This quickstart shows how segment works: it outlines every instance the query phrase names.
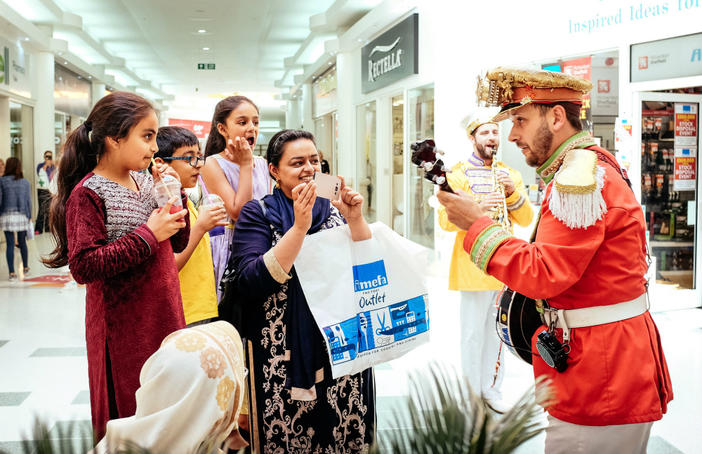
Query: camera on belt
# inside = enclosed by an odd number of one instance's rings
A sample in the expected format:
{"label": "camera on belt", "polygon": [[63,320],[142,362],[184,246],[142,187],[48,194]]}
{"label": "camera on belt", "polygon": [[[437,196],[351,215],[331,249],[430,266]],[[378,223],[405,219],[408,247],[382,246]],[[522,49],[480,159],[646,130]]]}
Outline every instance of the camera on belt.
{"label": "camera on belt", "polygon": [[[541,305],[538,308],[541,313],[542,321],[548,326],[548,330],[538,334],[536,344],[537,351],[546,364],[560,372],[564,372],[568,366],[567,362],[570,349],[569,345],[561,343],[558,339],[555,334],[558,318],[557,312],[549,307],[545,301],[541,301]],[[549,313],[549,317],[544,316],[547,311]]]}
{"label": "camera on belt", "polygon": [[537,335],[536,349],[541,357],[550,367],[554,368],[559,372],[564,372],[568,366],[567,362],[568,356],[568,346],[561,343],[554,334],[548,331],[543,331]]}

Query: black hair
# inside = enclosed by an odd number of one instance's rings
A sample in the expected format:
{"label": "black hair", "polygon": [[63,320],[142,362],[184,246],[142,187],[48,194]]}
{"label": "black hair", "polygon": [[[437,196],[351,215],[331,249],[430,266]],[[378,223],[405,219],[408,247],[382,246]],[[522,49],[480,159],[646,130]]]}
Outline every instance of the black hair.
{"label": "black hair", "polygon": [[154,158],[161,157],[159,158],[171,157],[177,149],[181,147],[198,145],[199,149],[199,143],[197,138],[193,132],[183,127],[175,126],[167,126],[159,128],[156,139],[158,147],[158,151],[154,156]]}
{"label": "black hair", "polygon": [[225,139],[219,132],[217,128],[218,124],[226,124],[226,121],[230,114],[243,103],[247,103],[251,105],[259,112],[258,107],[248,98],[244,96],[231,96],[222,100],[216,105],[207,142],[205,148],[205,156],[207,157],[221,152],[225,149],[226,145]]}
{"label": "black hair", "polygon": [[266,153],[266,161],[276,167],[278,167],[282,156],[284,152],[284,146],[289,142],[301,139],[311,140],[316,148],[316,145],[313,134],[304,130],[299,130],[285,129],[276,133],[269,141]]}
{"label": "black hair", "polygon": [[539,110],[542,116],[543,116],[551,109],[558,105],[564,108],[566,114],[566,118],[570,125],[577,131],[582,131],[583,129],[582,121],[580,117],[581,105],[571,102],[562,101],[548,104],[536,103],[534,104]]}
{"label": "black hair", "polygon": [[52,199],[50,211],[50,229],[57,245],[48,257],[41,260],[47,267],[54,268],[65,266],[68,262],[68,243],[66,229],[66,217],[65,206],[74,187],[90,172],[95,168],[100,158],[105,152],[105,139],[109,137],[115,139],[126,138],[135,125],[154,111],[153,106],[145,99],[135,94],[127,92],[114,92],[100,99],[95,105],[85,121],[70,133],[63,148],[63,155],[59,162],[57,178],[57,193]]}

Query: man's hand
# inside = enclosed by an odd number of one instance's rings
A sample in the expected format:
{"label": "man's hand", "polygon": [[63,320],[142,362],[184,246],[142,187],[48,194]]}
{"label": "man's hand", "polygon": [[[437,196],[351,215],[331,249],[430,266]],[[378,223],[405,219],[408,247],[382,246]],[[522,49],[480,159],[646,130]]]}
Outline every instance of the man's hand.
{"label": "man's hand", "polygon": [[497,208],[502,205],[505,198],[501,193],[487,193],[481,197],[479,205],[484,214]]}
{"label": "man's hand", "polygon": [[446,209],[448,220],[462,230],[468,230],[477,219],[484,215],[483,211],[480,206],[476,203],[471,195],[459,190],[454,194],[444,191],[438,191],[437,196],[438,200]]}
{"label": "man's hand", "polygon": [[497,179],[503,186],[505,190],[505,197],[508,197],[512,195],[516,189],[514,183],[507,173],[500,171],[499,170],[496,174]]}

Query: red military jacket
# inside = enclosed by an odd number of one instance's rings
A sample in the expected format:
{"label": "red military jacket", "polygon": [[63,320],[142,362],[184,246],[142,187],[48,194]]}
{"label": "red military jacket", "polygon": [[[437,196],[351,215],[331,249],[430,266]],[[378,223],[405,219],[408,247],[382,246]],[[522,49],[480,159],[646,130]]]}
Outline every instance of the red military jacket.
{"label": "red military jacket", "polygon": [[[541,209],[535,241],[531,243],[512,237],[502,231],[487,217],[480,218],[468,231],[463,246],[477,265],[512,289],[532,298],[546,299],[553,308],[569,309],[609,305],[634,299],[646,292],[644,276],[647,270],[644,217],[641,206],[621,175],[615,160],[607,151],[595,146],[585,133],[579,133],[567,140],[539,170],[549,182]],[[650,314],[646,312],[638,317],[602,325],[572,329],[567,371],[560,373],[546,364],[535,349],[536,333],[532,340],[535,378],[544,375],[552,380],[556,401],[546,409],[552,416],[567,422],[583,425],[613,425],[648,422],[660,419],[673,397],[672,387],[657,328]],[[589,154],[599,173],[601,199],[606,207],[600,211],[601,217],[590,226],[570,227],[566,224],[579,214],[554,214],[550,200],[554,191],[553,173],[569,165],[570,175],[582,175],[577,163],[563,164],[563,156],[573,150],[585,156]],[[562,342],[562,330],[557,330],[557,335]],[[614,166],[604,162],[607,156]]]}

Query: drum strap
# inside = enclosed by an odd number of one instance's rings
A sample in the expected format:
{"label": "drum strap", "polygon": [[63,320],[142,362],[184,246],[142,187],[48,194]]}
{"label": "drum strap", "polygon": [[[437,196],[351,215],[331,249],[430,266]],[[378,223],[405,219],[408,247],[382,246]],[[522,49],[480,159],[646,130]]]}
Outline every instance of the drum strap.
{"label": "drum strap", "polygon": [[570,341],[570,329],[607,324],[632,318],[640,315],[650,310],[646,292],[633,300],[610,305],[565,310],[552,308],[550,309],[545,309],[543,316],[545,324],[550,327],[559,328],[563,330],[563,338],[564,342]]}

